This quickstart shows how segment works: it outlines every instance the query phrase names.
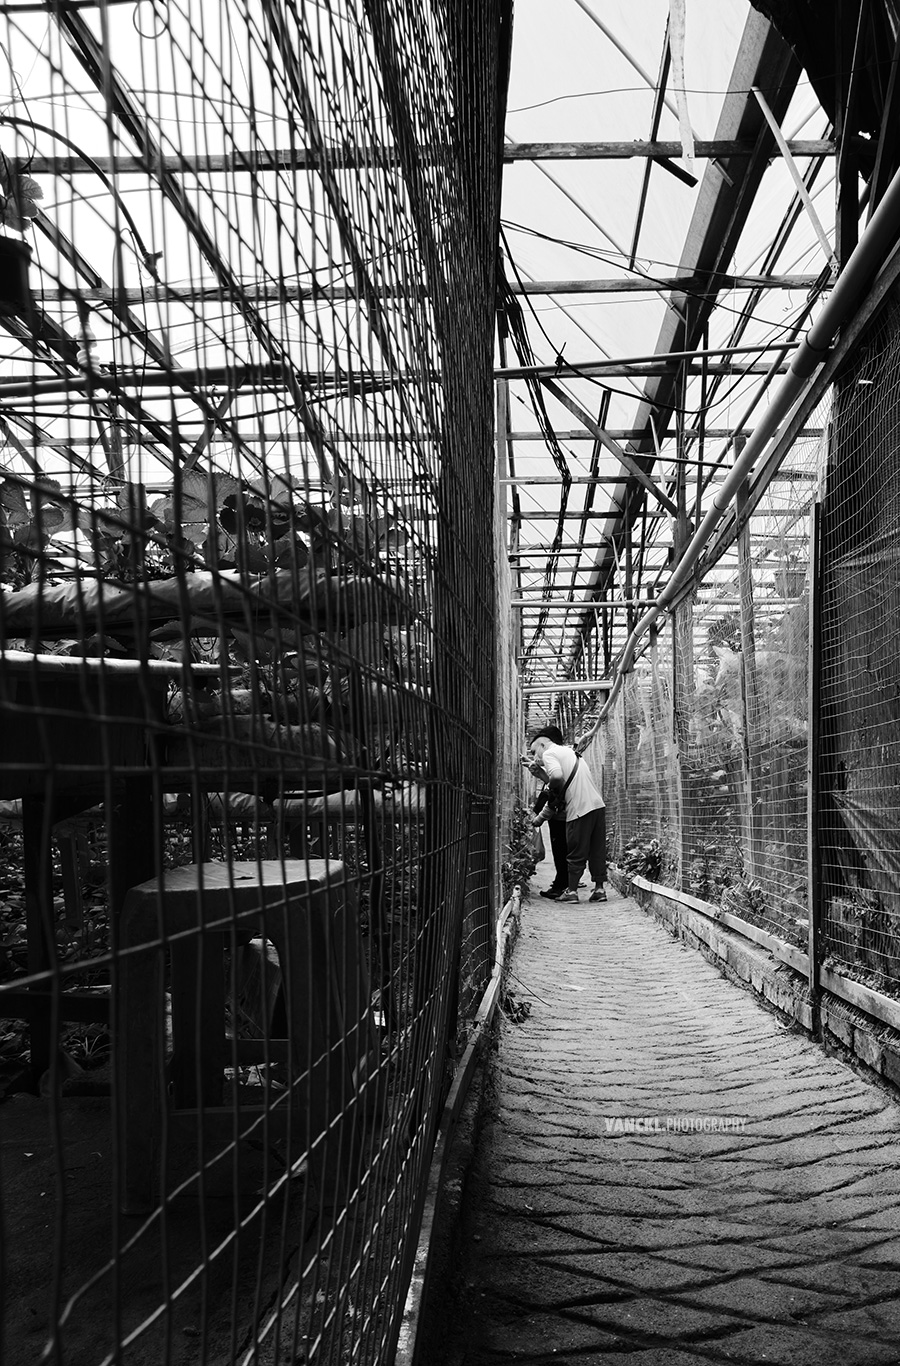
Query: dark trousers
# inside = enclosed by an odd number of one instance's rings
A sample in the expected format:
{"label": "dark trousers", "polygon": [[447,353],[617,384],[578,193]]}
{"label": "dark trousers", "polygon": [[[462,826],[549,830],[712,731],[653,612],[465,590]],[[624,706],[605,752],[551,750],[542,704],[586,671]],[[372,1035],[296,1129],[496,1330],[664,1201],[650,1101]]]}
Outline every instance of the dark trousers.
{"label": "dark trousers", "polygon": [[551,850],[555,868],[555,874],[549,890],[558,891],[566,890],[568,883],[568,844],[567,821],[550,819],[546,824],[545,828],[549,831]]}
{"label": "dark trousers", "polygon": [[601,808],[566,822],[567,848],[568,890],[577,890],[584,869],[587,864],[594,883],[600,885],[606,881],[606,849],[605,808]]}

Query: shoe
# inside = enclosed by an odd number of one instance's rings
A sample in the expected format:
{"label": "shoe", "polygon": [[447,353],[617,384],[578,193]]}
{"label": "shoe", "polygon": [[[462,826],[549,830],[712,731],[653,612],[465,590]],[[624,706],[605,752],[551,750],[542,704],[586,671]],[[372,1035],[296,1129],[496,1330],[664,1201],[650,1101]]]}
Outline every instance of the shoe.
{"label": "shoe", "polygon": [[601,886],[590,893],[589,900],[592,902],[607,902],[607,895],[605,890]]}
{"label": "shoe", "polygon": [[549,899],[556,900],[560,897],[561,892],[550,887],[540,892],[540,896]]}
{"label": "shoe", "polygon": [[576,903],[580,901],[577,891],[566,890],[560,893],[556,899],[561,902]]}

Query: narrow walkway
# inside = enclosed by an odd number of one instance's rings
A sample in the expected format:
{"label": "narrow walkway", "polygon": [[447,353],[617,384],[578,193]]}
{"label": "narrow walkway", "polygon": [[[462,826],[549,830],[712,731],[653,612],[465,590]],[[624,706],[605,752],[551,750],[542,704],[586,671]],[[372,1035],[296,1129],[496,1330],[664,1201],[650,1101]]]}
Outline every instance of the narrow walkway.
{"label": "narrow walkway", "polygon": [[[481,1149],[485,1179],[451,1358],[459,1366],[487,1366],[502,1362],[695,1366],[710,1362],[853,1366],[900,1362],[900,1106],[802,1035],[788,1030],[749,993],[727,982],[699,953],[679,943],[633,903],[613,893],[607,906],[559,905],[533,898],[525,907],[509,985],[518,1000],[532,1003],[524,1023],[503,1022],[496,1103]],[[653,1121],[637,1132],[625,1132],[633,1120]],[[703,1132],[716,1119],[723,1132]]]}

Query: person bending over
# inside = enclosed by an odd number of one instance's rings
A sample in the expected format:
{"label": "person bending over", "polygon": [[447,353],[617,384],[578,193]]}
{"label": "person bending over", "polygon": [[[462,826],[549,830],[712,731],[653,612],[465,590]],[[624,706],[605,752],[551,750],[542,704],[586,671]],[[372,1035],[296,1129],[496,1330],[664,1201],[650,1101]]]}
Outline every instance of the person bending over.
{"label": "person bending over", "polygon": [[605,883],[606,875],[605,805],[601,794],[584,762],[571,747],[558,742],[554,737],[561,734],[557,727],[543,727],[533,736],[529,748],[530,757],[542,767],[548,778],[549,800],[532,819],[535,827],[548,821],[564,800],[567,844],[568,886],[557,898],[560,902],[579,902],[578,887],[586,864],[595,885],[588,899],[594,902],[606,901]]}
{"label": "person bending over", "polygon": [[[539,893],[543,898],[557,900],[561,893],[568,889],[568,859],[567,828],[564,814],[557,816],[550,816],[547,824],[555,873],[551,884]],[[550,797],[550,791],[547,774],[541,765],[533,760],[529,754],[524,761],[532,774],[542,780],[544,785],[536,797],[533,807],[534,813],[538,813],[544,809]],[[554,726],[546,726],[543,733],[556,744],[564,745],[564,738],[561,730]]]}

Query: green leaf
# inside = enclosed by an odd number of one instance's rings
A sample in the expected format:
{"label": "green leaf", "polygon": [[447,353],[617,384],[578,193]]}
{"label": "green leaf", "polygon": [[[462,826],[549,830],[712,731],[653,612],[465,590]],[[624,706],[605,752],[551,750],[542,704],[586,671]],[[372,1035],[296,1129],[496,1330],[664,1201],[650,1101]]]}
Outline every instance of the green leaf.
{"label": "green leaf", "polygon": [[23,489],[19,484],[5,481],[0,486],[0,506],[6,514],[7,524],[11,526],[20,525],[32,521],[32,514]]}

